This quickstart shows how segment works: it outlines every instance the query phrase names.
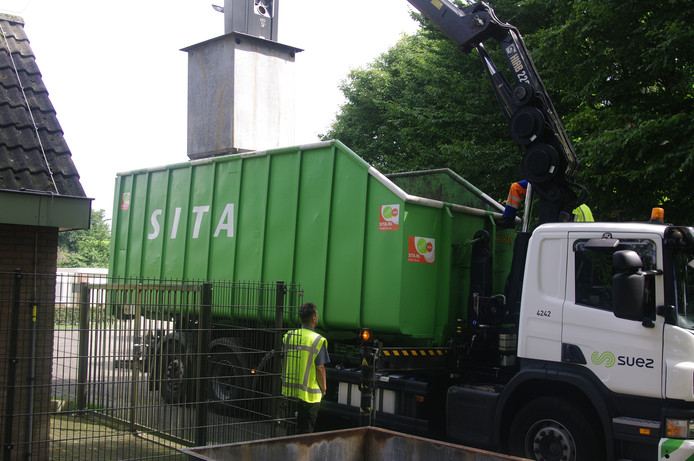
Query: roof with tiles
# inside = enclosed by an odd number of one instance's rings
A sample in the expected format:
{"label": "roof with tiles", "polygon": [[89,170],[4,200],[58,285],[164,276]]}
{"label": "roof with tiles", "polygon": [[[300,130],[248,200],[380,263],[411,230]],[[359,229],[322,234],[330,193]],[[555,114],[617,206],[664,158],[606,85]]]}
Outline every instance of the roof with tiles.
{"label": "roof with tiles", "polygon": [[45,86],[24,28],[23,18],[0,13],[0,190],[49,193],[67,196],[85,197],[70,151],[64,139],[62,130]]}

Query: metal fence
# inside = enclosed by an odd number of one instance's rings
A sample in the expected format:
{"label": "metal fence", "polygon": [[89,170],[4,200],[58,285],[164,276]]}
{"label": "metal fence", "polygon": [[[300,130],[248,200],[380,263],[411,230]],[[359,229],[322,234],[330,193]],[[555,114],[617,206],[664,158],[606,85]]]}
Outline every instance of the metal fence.
{"label": "metal fence", "polygon": [[281,396],[281,343],[284,333],[298,324],[298,307],[303,299],[299,286],[276,283],[196,282],[112,279],[97,275],[41,276],[0,273],[0,357],[8,361],[7,373],[0,372],[0,394],[3,459],[180,459],[179,447],[238,442],[294,433],[294,412],[288,400]]}

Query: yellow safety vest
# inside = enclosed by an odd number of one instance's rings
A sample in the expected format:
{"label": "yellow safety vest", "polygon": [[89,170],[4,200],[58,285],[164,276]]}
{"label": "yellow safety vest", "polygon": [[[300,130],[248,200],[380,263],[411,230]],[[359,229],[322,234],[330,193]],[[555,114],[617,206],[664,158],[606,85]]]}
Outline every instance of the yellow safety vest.
{"label": "yellow safety vest", "polygon": [[285,356],[284,361],[284,375],[282,383],[282,395],[296,397],[308,403],[316,403],[322,400],[322,392],[318,384],[316,374],[315,359],[322,347],[327,347],[327,340],[320,335],[308,329],[303,328],[293,330],[284,335],[283,340]]}
{"label": "yellow safety vest", "polygon": [[580,206],[573,210],[573,214],[577,215],[576,222],[593,222],[594,220],[591,209],[585,204],[580,205]]}

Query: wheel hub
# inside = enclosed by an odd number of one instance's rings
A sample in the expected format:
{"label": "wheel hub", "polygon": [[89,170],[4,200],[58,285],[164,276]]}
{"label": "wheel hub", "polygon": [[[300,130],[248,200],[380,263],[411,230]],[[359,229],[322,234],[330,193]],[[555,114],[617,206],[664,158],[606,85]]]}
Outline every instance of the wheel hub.
{"label": "wheel hub", "polygon": [[537,422],[528,433],[528,437],[526,445],[527,455],[539,461],[576,461],[576,450],[575,443],[569,430],[559,422],[552,420],[543,420]]}
{"label": "wheel hub", "polygon": [[185,374],[184,367],[183,363],[181,362],[179,358],[176,358],[170,362],[167,367],[166,375],[169,381],[168,383],[170,387],[173,391],[178,391],[179,385],[183,378]]}

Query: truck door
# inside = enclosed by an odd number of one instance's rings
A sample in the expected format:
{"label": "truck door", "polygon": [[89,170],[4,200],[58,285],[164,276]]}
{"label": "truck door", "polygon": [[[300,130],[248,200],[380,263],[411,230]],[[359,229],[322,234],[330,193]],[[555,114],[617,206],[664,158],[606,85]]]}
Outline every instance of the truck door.
{"label": "truck door", "polygon": [[[566,297],[563,312],[562,349],[564,362],[584,363],[612,392],[662,398],[662,352],[664,320],[661,316],[653,316],[654,328],[644,327],[641,322],[617,318],[612,312],[612,255],[614,250],[597,249],[587,243],[591,239],[600,239],[604,237],[603,233],[573,232],[569,234]],[[652,235],[629,233],[619,234],[613,233],[611,238],[620,240],[617,250],[627,249],[637,251],[644,264],[643,270],[662,268],[661,240]],[[656,305],[663,305],[663,277],[656,277],[653,296]]]}

